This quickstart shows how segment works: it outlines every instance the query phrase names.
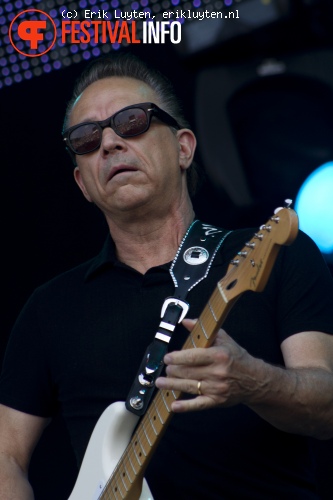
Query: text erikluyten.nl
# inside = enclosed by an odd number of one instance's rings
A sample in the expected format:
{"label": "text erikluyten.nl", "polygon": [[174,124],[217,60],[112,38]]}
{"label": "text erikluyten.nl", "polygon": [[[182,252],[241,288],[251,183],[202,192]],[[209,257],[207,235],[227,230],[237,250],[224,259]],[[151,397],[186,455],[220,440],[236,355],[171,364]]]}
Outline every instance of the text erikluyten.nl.
{"label": "text erikluyten.nl", "polygon": [[239,19],[239,15],[238,10],[225,12],[223,11],[210,11],[206,9],[205,11],[193,10],[188,9],[186,10],[177,10],[171,11],[166,11],[162,14],[164,19],[195,19],[199,20],[210,19]]}
{"label": "text erikluyten.nl", "polygon": [[[164,20],[195,19],[199,20],[210,19],[239,19],[239,13],[237,8],[235,11],[211,11],[207,9],[205,10],[177,9],[175,10],[167,10],[162,13],[162,17]],[[155,19],[155,15],[147,11],[144,12],[135,10],[127,11],[121,11],[115,8],[113,12],[105,10],[97,10],[85,9],[82,16],[86,19],[103,20],[107,21],[113,19],[118,20],[118,19],[130,21],[135,20],[151,20]],[[73,20],[79,18],[77,10],[69,11],[62,10],[62,18]]]}

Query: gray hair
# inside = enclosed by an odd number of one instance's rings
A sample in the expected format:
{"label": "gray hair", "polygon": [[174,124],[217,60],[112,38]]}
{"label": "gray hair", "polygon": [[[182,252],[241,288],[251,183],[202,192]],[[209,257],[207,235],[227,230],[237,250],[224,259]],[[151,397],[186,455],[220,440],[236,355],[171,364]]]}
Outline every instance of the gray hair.
{"label": "gray hair", "polygon": [[[118,53],[111,56],[107,56],[99,58],[91,62],[82,73],[75,84],[72,97],[68,103],[64,121],[63,130],[67,129],[71,112],[77,99],[88,86],[97,81],[105,78],[116,77],[123,77],[132,78],[143,82],[151,88],[156,94],[159,100],[159,105],[177,121],[181,128],[190,128],[189,124],[184,116],[181,105],[177,97],[172,84],[164,75],[157,70],[150,67],[143,61],[130,53],[126,53],[120,54]],[[192,162],[191,166],[187,171],[187,181],[189,193],[192,197],[196,192],[200,177],[199,168],[196,162]]]}

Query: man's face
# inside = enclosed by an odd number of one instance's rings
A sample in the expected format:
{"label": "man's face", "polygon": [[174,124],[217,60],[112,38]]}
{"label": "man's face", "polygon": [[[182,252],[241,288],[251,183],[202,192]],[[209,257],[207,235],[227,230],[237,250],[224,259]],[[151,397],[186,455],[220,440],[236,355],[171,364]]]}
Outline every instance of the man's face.
{"label": "man's face", "polygon": [[[182,130],[177,132],[154,117],[149,130],[138,136],[124,139],[120,137],[109,127],[103,130],[102,144],[99,149],[85,155],[76,155],[77,165],[75,172],[75,179],[87,199],[95,203],[107,216],[111,217],[122,212],[137,210],[143,214],[165,208],[171,209],[174,204],[180,203],[186,189],[185,171],[191,163],[196,141],[190,131]],[[143,102],[152,102],[161,105],[154,91],[142,82],[131,78],[113,77],[97,81],[87,87],[76,102],[70,116],[70,126],[87,121],[102,121],[126,106]]]}

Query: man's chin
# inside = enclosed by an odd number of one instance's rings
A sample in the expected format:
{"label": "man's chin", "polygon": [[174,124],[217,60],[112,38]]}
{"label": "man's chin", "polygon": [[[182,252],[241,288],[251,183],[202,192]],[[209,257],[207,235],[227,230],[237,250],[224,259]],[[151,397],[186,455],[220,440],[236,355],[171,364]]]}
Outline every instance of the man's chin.
{"label": "man's chin", "polygon": [[108,205],[112,211],[127,212],[134,212],[138,210],[140,211],[149,204],[151,204],[151,193],[148,193],[148,189],[141,188],[131,185],[127,185],[118,188],[114,193],[110,196]]}

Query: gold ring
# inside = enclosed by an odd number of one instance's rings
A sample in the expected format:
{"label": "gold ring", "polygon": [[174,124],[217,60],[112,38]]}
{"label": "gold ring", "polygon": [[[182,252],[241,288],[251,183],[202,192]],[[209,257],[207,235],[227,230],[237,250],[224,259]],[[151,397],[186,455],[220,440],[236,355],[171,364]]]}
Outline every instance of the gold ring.
{"label": "gold ring", "polygon": [[198,395],[199,395],[203,394],[201,392],[201,381],[198,381],[197,388]]}

